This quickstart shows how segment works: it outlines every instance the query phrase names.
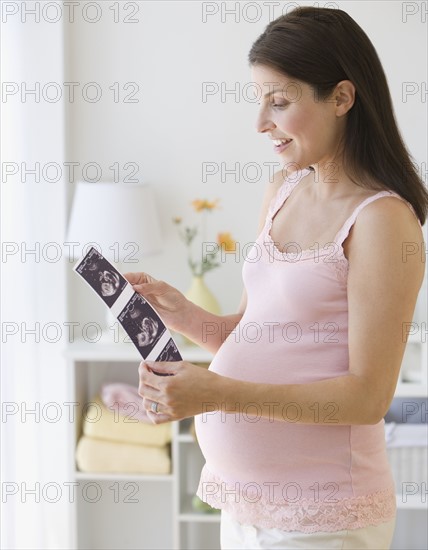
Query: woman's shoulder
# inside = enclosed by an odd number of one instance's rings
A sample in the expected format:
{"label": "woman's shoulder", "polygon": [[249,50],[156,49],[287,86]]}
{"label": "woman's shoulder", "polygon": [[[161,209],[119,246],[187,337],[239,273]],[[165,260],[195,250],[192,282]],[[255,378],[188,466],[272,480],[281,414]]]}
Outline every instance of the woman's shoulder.
{"label": "woman's shoulder", "polygon": [[414,210],[411,204],[397,193],[390,190],[382,190],[369,193],[362,203],[366,203],[359,213],[356,223],[358,222],[358,217],[360,223],[365,225],[369,224],[373,230],[378,229],[385,228],[392,225],[398,225],[403,229],[414,232],[415,234],[422,235],[421,226]]}
{"label": "woman's shoulder", "polygon": [[[410,203],[399,195],[391,191],[380,191],[370,196],[356,217],[348,244],[348,253],[350,260],[352,256],[360,258],[367,254],[384,254],[389,255],[392,261],[414,263],[414,268],[418,265],[423,269],[425,261],[426,247],[422,230],[420,223]],[[410,262],[410,255],[415,256],[412,262]]]}

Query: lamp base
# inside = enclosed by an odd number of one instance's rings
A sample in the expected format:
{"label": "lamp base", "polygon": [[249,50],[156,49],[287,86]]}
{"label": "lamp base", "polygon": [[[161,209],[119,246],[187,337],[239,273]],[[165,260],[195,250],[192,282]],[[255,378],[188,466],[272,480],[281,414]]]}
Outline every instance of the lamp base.
{"label": "lamp base", "polygon": [[[213,314],[220,315],[221,309],[217,300],[213,294],[206,285],[203,276],[193,276],[191,285],[189,289],[185,294],[185,297],[196,305]],[[183,336],[186,345],[195,346],[195,342]]]}

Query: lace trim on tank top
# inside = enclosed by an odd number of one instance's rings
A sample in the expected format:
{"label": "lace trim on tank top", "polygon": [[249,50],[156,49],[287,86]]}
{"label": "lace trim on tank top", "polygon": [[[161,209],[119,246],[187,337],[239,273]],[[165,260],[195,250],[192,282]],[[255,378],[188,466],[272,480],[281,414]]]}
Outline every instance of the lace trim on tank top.
{"label": "lace trim on tank top", "polygon": [[384,196],[393,196],[405,202],[415,216],[421,228],[421,224],[411,204],[398,194],[392,191],[388,190],[381,191],[367,198],[360,203],[346,220],[335,236],[332,242],[323,247],[317,249],[313,248],[302,250],[297,247],[293,247],[293,243],[290,243],[291,252],[283,251],[279,250],[272,238],[270,233],[272,228],[274,218],[286,200],[302,178],[309,174],[312,170],[306,169],[301,171],[301,175],[296,182],[287,178],[279,189],[276,196],[273,198],[269,207],[264,227],[260,236],[266,247],[270,256],[279,261],[294,262],[302,260],[308,260],[316,258],[318,262],[322,262],[327,264],[334,270],[339,281],[346,283],[349,266],[349,262],[344,254],[343,243],[346,238],[360,211],[368,204]]}
{"label": "lace trim on tank top", "polygon": [[259,491],[254,491],[253,483],[249,483],[248,491],[244,483],[241,492],[236,491],[236,484],[227,484],[209,471],[205,465],[202,471],[201,479],[196,493],[199,498],[214,508],[223,509],[234,517],[238,522],[268,529],[278,528],[287,531],[297,531],[305,533],[326,532],[333,532],[348,529],[355,529],[379,524],[393,519],[396,514],[396,496],[394,487],[362,496],[338,499],[330,503],[307,499],[300,499],[296,502],[277,502]]}

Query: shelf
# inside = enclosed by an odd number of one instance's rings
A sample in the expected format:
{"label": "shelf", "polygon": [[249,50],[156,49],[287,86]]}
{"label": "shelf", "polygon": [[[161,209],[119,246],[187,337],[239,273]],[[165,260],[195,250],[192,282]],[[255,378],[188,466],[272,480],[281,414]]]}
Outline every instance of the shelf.
{"label": "shelf", "polygon": [[422,503],[422,495],[409,495],[407,498],[407,502],[403,502],[401,494],[396,494],[397,509],[410,510],[428,510],[428,501]]}
{"label": "shelf", "polygon": [[194,510],[191,504],[191,499],[187,498],[182,504],[182,513],[178,514],[179,521],[184,522],[208,522],[212,523],[219,522],[221,517],[221,512],[211,512],[207,513],[201,512]]}
{"label": "shelf", "polygon": [[221,513],[199,513],[193,512],[191,513],[187,513],[179,514],[178,518],[180,522],[195,522],[216,523],[220,522],[221,518]]}
{"label": "shelf", "polygon": [[195,443],[196,445],[196,442],[192,434],[188,433],[190,434],[183,433],[178,435],[177,438],[178,441],[184,443]]}
{"label": "shelf", "polygon": [[172,481],[174,475],[170,474],[161,475],[151,474],[140,474],[136,473],[134,474],[106,473],[84,472],[76,471],[75,476],[76,480],[101,480],[124,481],[133,481],[137,482],[142,481],[149,481],[153,482],[164,481]]}
{"label": "shelf", "polygon": [[396,391],[394,397],[428,397],[428,386],[417,383],[411,382],[400,382],[397,384]]}
{"label": "shelf", "polygon": [[[81,339],[74,342],[69,345],[65,352],[66,357],[73,360],[88,361],[125,361],[140,362],[142,358],[132,343],[117,342],[107,339],[101,339],[97,342],[91,342]],[[198,346],[181,345],[178,343],[179,348],[183,358],[183,360],[196,363],[210,363],[214,355]]]}

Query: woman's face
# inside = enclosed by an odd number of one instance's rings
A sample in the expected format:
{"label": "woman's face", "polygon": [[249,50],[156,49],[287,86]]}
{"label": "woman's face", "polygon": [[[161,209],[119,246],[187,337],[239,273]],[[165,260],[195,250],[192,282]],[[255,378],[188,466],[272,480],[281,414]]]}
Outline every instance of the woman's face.
{"label": "woman's face", "polygon": [[273,147],[285,168],[290,163],[294,163],[298,166],[290,166],[290,172],[318,163],[325,163],[333,160],[344,130],[345,117],[337,115],[335,100],[318,100],[313,88],[305,83],[288,78],[270,68],[260,65],[252,65],[252,80],[258,85],[258,89],[261,94],[260,108],[256,126],[258,132],[265,133],[270,139],[290,140],[280,145],[276,145],[272,142]]}

